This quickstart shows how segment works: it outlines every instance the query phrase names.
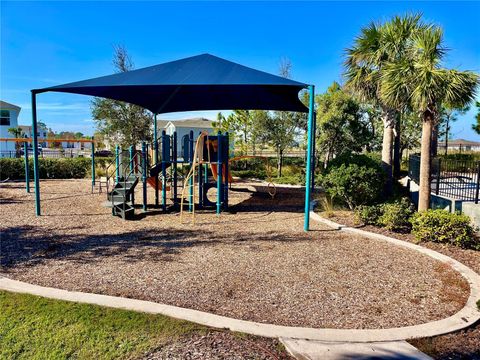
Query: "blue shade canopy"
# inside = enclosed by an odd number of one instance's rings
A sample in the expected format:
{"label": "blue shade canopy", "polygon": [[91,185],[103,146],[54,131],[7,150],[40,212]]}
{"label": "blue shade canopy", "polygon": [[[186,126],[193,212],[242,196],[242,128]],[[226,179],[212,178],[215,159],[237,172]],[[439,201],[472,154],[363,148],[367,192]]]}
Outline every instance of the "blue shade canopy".
{"label": "blue shade canopy", "polygon": [[51,91],[89,95],[113,99],[123,101],[141,106],[157,114],[170,112],[200,110],[249,109],[308,112],[308,108],[299,101],[298,92],[309,85],[247,67],[209,54],[203,54],[191,57],[131,71],[35,90],[36,93]]}

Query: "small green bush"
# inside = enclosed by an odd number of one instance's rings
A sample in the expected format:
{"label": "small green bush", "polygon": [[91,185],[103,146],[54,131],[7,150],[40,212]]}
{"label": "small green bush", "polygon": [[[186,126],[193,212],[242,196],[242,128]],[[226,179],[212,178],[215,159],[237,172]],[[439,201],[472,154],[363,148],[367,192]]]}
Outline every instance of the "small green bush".
{"label": "small green bush", "polygon": [[265,170],[231,170],[232,177],[233,176],[234,176],[242,178],[249,178],[266,179],[267,175]]}
{"label": "small green bush", "polygon": [[277,178],[279,177],[273,177],[272,179],[274,183],[282,184],[299,185],[304,185],[305,183],[305,178],[304,174],[302,172],[292,175],[287,175]]}
{"label": "small green bush", "polygon": [[408,198],[403,198],[400,200],[398,200],[392,203],[387,203],[382,205],[382,215],[378,219],[378,224],[384,227],[389,230],[406,232],[411,229],[411,225],[410,218],[415,213],[415,208]]}
{"label": "small green bush", "polygon": [[441,243],[450,243],[462,247],[480,249],[480,241],[474,237],[474,230],[470,223],[470,219],[465,215],[457,214],[453,214],[441,209],[429,210],[417,213],[412,218],[412,231],[417,241],[429,241]]}
{"label": "small green bush", "polygon": [[372,206],[365,205],[361,205],[356,207],[354,213],[355,221],[361,223],[365,225],[378,225],[379,219],[382,215],[382,205],[370,205]]}
{"label": "small green bush", "polygon": [[385,174],[380,164],[374,159],[365,155],[350,155],[338,157],[330,162],[325,172],[319,178],[320,183],[328,194],[332,197],[339,197],[352,209],[360,205],[367,205],[375,203],[381,198],[385,181]]}
{"label": "small green bush", "polygon": [[[44,159],[39,159],[39,177],[42,179],[57,179],[80,178],[85,178],[91,169],[91,159],[85,158],[62,158],[58,159],[52,158],[46,158]],[[15,180],[25,179],[25,168],[24,159],[20,158],[0,158],[0,179],[2,180],[6,179]],[[29,170],[30,176],[33,180],[33,159],[29,159]]]}

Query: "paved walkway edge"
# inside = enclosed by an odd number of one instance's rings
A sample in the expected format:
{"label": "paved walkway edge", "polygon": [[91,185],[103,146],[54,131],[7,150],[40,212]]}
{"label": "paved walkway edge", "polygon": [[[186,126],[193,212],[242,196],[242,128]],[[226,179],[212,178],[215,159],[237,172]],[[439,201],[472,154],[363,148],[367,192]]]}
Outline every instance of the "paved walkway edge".
{"label": "paved walkway edge", "polygon": [[335,360],[358,359],[386,359],[409,360],[434,360],[417,349],[405,341],[382,342],[360,343],[344,343],[334,342],[312,341],[280,338],[280,340],[290,354],[298,360]]}
{"label": "paved walkway edge", "polygon": [[92,304],[109,307],[164,315],[216,328],[223,328],[255,335],[267,337],[277,337],[335,342],[358,342],[393,341],[403,340],[411,338],[434,336],[462,329],[472,324],[480,319],[480,312],[476,306],[476,302],[480,297],[480,276],[464,265],[457,261],[434,251],[410,243],[357,229],[345,227],[322,218],[311,211],[311,218],[338,229],[381,240],[418,251],[449,264],[463,276],[467,279],[470,286],[470,296],[464,308],[452,316],[445,319],[419,325],[386,329],[319,329],[283,326],[253,322],[230,318],[200,311],[147,301],[89,293],[75,292],[25,283],[0,276],[0,289],[8,291],[30,294],[55,299]]}

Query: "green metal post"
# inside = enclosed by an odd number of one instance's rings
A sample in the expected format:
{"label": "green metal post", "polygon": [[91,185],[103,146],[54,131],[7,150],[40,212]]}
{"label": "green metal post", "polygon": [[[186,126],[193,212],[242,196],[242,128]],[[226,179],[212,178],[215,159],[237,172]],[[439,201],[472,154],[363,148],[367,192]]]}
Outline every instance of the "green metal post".
{"label": "green metal post", "polygon": [[120,177],[120,149],[119,145],[116,145],[115,152],[116,170],[116,181],[118,184]]}
{"label": "green metal post", "polygon": [[[193,130],[190,130],[189,135],[189,150],[190,166],[193,167],[194,159],[194,141]],[[194,187],[193,178],[194,177],[190,177],[189,182],[189,212],[192,212],[194,204],[193,205],[194,192],[193,185]],[[194,171],[195,169],[191,170]]]}
{"label": "green metal post", "polygon": [[309,223],[310,201],[311,197],[312,161],[312,148],[314,144],[312,144],[313,140],[314,124],[314,86],[310,84],[309,89],[309,103],[308,126],[307,151],[306,175],[305,194],[304,224],[304,231],[309,231]]}
{"label": "green metal post", "polygon": [[[158,162],[158,145],[157,124],[157,115],[155,112],[154,117],[153,131],[154,143],[154,158],[153,165],[156,166]],[[157,175],[155,182],[155,206],[159,207],[159,198],[158,181],[158,177]]]}
{"label": "green metal post", "polygon": [[91,150],[91,161],[92,179],[92,193],[95,185],[95,176],[96,178],[95,171],[95,149],[94,138],[92,135]]}
{"label": "green metal post", "polygon": [[207,184],[208,182],[208,165],[206,164],[204,164],[204,183]]}
{"label": "green metal post", "polygon": [[166,161],[169,154],[170,149],[169,148],[169,143],[166,138],[167,138],[167,136],[165,130],[163,130],[162,133],[162,208],[165,213],[166,211],[167,202],[166,191],[167,184],[166,177],[167,176],[166,169]]}
{"label": "green metal post", "polygon": [[129,164],[129,168],[132,173],[134,169],[134,147],[132,144],[129,148],[129,160],[130,158]]}
{"label": "green metal post", "polygon": [[38,146],[37,112],[36,105],[36,92],[32,91],[32,96],[31,100],[32,104],[32,138],[33,158],[35,194],[35,212],[37,216],[41,215],[40,193],[39,176]]}
{"label": "green metal post", "polygon": [[217,138],[217,189],[217,193],[216,212],[217,216],[220,215],[221,210],[222,198],[222,153],[221,148],[222,150],[221,141],[221,133],[222,132],[218,131]]}
{"label": "green metal post", "polygon": [[24,143],[24,149],[25,167],[25,173],[26,191],[28,193],[30,193],[30,182],[29,169],[28,150],[28,143],[26,140]]}
{"label": "green metal post", "polygon": [[147,180],[146,182],[147,176],[147,152],[146,143],[142,141],[142,148],[141,152],[142,158],[142,174],[143,194],[143,212],[147,212]]}

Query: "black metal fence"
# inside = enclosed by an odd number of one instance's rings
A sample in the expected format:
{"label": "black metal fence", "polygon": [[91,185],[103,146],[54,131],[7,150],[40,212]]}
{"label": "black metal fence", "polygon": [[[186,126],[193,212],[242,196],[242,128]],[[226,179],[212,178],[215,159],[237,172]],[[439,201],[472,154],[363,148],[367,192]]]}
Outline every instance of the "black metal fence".
{"label": "black metal fence", "polygon": [[[465,160],[438,158],[432,159],[431,184],[432,193],[443,196],[459,200],[468,201],[473,201],[478,204],[480,189],[480,161],[470,160]],[[410,155],[409,160],[409,170],[408,168],[409,177],[418,184],[420,171],[420,155]]]}
{"label": "black metal fence", "polygon": [[[86,157],[90,157],[92,153],[88,150],[68,149],[69,148],[61,150],[57,149],[43,149],[38,151],[39,158],[65,158]],[[0,158],[19,158],[24,156],[24,150],[23,149],[16,151],[17,150],[5,151],[0,151]],[[31,156],[33,155],[33,149],[28,149],[28,155]]]}

